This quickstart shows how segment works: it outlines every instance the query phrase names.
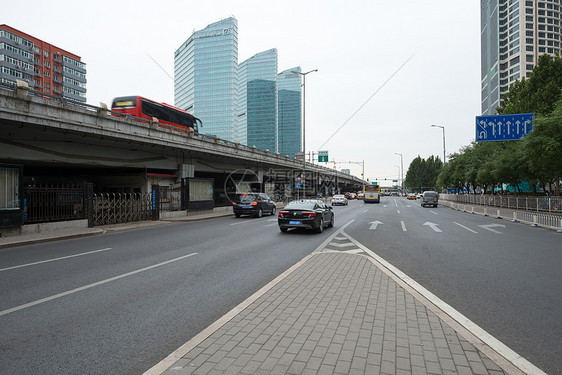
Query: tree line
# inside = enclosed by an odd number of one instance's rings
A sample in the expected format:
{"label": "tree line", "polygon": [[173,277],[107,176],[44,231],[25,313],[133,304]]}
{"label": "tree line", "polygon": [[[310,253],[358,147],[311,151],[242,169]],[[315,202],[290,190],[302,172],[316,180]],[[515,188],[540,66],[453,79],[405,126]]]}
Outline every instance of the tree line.
{"label": "tree line", "polygon": [[528,182],[535,191],[537,186],[560,195],[560,180],[562,176],[562,60],[558,53],[554,56],[542,55],[528,80],[524,78],[512,85],[497,109],[498,114],[535,113],[535,121],[533,129],[522,141],[474,142],[449,156],[448,164],[443,165],[438,157],[431,156],[426,161],[418,156],[410,165],[405,180],[405,187],[415,190],[429,190],[426,188],[454,188],[486,191],[496,186],[511,185],[515,191],[521,191],[521,182]]}

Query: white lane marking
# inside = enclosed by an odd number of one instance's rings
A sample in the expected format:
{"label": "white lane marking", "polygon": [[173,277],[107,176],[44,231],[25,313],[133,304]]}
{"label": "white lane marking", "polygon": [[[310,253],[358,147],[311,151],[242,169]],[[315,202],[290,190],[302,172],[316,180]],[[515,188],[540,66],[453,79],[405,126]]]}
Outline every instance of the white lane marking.
{"label": "white lane marking", "polygon": [[229,224],[232,225],[236,225],[249,223],[253,221],[254,220],[243,220],[245,221],[240,221],[235,223]]}
{"label": "white lane marking", "polygon": [[394,198],[393,202],[394,201],[396,207],[398,207],[398,204],[396,200]]}
{"label": "white lane marking", "polygon": [[278,225],[277,223],[272,223],[274,224],[269,224],[265,225],[266,227]]}
{"label": "white lane marking", "polygon": [[370,228],[368,229],[372,230],[376,230],[376,229],[379,224],[383,224],[383,222],[377,220],[377,221],[370,222],[369,224],[371,224]]}
{"label": "white lane marking", "polygon": [[397,213],[400,214],[400,210],[397,210]]}
{"label": "white lane marking", "polygon": [[436,232],[442,232],[442,230],[438,228],[438,226],[439,224],[428,222],[427,222],[422,225],[427,226],[428,226]]}
{"label": "white lane marking", "polygon": [[[379,265],[386,274],[402,286],[406,288],[411,288],[410,294],[413,290],[418,293],[430,302],[433,306],[424,304],[440,317],[444,321],[450,325],[454,322],[471,334],[475,336],[480,342],[470,341],[474,345],[481,345],[482,341],[496,353],[486,350],[488,357],[493,353],[496,360],[502,360],[503,364],[512,367],[512,365],[527,374],[547,375],[545,373],[530,362],[497,339],[432,293],[400,270],[344,232],[343,233],[360,248],[372,257],[375,264]],[[499,353],[502,358],[497,358]]]}
{"label": "white lane marking", "polygon": [[408,208],[412,207],[410,205],[406,205],[407,209]]}
{"label": "white lane marking", "polygon": [[404,221],[401,221],[401,226],[403,231],[406,232],[407,232],[407,231]]}
{"label": "white lane marking", "polygon": [[453,222],[457,225],[473,233],[479,233],[459,223],[455,222]]}
{"label": "white lane marking", "polygon": [[41,299],[11,308],[6,310],[0,311],[0,316],[6,315],[11,313],[60,298],[69,295],[92,288],[98,286],[117,280],[142,272],[149,270],[171,263],[193,256],[199,253],[192,253],[187,255],[176,258],[160,263],[120,275],[87,285],[64,292]]}
{"label": "white lane marking", "polygon": [[491,228],[496,227],[505,228],[505,225],[499,224],[489,224],[487,225],[480,225],[478,226],[489,231],[493,232],[494,233],[501,234],[503,233],[496,230]]}
{"label": "white lane marking", "polygon": [[102,249],[92,251],[62,257],[29,263],[0,269],[0,272],[30,266],[35,265],[62,260],[80,256],[87,255],[100,252],[105,251],[111,250],[113,248],[106,248]]}
{"label": "white lane marking", "polygon": [[268,220],[269,222],[276,221],[277,223],[278,219],[277,218],[273,218]]}
{"label": "white lane marking", "polygon": [[432,214],[438,215],[438,213],[434,211],[430,210],[429,212],[434,213]]}
{"label": "white lane marking", "polygon": [[368,212],[368,209],[367,209],[362,212],[363,213],[364,213]]}

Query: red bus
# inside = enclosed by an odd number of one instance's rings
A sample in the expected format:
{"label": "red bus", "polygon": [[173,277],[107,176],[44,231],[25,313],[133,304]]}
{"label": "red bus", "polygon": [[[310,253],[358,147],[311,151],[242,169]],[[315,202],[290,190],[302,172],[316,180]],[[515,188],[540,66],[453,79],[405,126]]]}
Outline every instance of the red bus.
{"label": "red bus", "polygon": [[157,119],[159,124],[166,125],[174,130],[186,133],[192,130],[198,133],[198,127],[202,125],[201,120],[195,117],[189,113],[181,109],[165,103],[159,103],[140,96],[126,96],[113,99],[111,110],[117,112],[148,120]]}

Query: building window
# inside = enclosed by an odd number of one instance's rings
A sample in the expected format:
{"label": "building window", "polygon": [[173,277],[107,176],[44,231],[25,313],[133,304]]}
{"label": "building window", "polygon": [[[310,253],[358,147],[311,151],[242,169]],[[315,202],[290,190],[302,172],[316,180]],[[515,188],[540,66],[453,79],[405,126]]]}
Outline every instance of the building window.
{"label": "building window", "polygon": [[21,209],[20,184],[20,169],[1,166],[0,169],[0,181],[4,182],[0,186],[0,210]]}

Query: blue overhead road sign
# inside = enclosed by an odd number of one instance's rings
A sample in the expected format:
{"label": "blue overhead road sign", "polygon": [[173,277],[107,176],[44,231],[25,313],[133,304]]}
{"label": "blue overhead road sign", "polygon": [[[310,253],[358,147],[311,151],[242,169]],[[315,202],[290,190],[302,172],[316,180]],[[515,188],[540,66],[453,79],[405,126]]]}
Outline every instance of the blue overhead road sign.
{"label": "blue overhead road sign", "polygon": [[532,130],[534,122],[534,113],[527,113],[523,114],[498,115],[494,116],[476,116],[476,142],[495,141],[504,141],[519,140],[526,136]]}

